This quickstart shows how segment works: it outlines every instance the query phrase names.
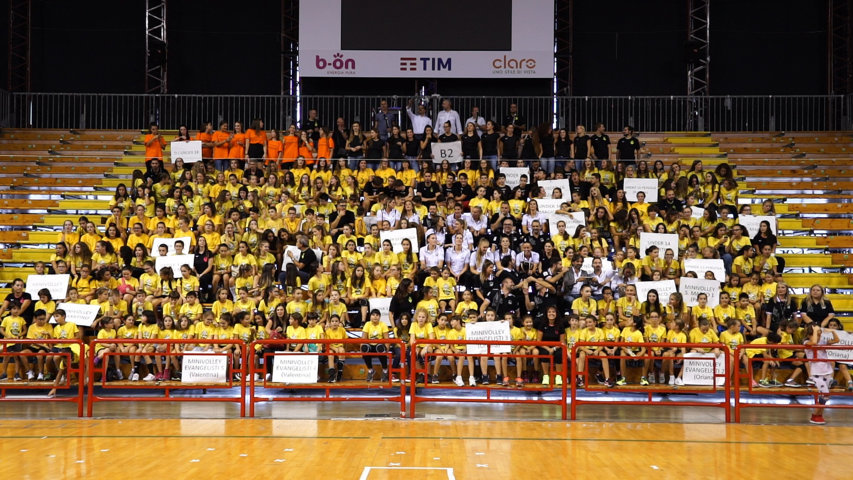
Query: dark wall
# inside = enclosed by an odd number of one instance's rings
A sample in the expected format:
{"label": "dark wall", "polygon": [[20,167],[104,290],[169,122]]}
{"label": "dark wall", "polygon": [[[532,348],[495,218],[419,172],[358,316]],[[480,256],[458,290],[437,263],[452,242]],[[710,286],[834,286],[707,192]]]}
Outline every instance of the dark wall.
{"label": "dark wall", "polygon": [[[715,0],[712,5],[711,94],[826,94],[826,0],[803,2],[796,0]],[[686,34],[686,2],[677,0],[600,0],[596,2],[575,2],[574,95],[662,95],[686,93],[686,73],[683,59]],[[278,94],[280,86],[280,0],[259,0],[235,10],[233,1],[211,0],[204,2],[169,2],[169,89],[171,93]],[[144,56],[144,2],[140,0],[71,2],[56,0],[33,0],[32,37],[33,90],[49,92],[142,92]],[[551,91],[548,81],[524,81],[447,79],[436,81],[439,92],[450,95],[545,95]],[[411,79],[304,79],[303,90],[307,93],[344,94],[395,93],[408,94],[416,88]],[[7,8],[2,8],[0,38],[7,42]],[[6,48],[2,49],[2,85],[6,84]]]}

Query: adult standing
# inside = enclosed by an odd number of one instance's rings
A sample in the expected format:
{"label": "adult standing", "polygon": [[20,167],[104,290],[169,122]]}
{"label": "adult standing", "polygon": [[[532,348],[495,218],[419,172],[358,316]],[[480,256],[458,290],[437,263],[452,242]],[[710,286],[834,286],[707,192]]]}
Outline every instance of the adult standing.
{"label": "adult standing", "polygon": [[144,137],[145,153],[145,160],[147,165],[150,165],[150,161],[154,159],[162,161],[163,155],[163,150],[166,146],[165,140],[159,132],[159,128],[157,123],[151,123],[149,127],[149,133]]}
{"label": "adult standing", "polygon": [[307,132],[310,139],[315,146],[320,137],[320,127],[321,125],[318,118],[316,109],[309,109],[307,116],[302,122],[300,129]]}
{"label": "adult standing", "polygon": [[459,113],[452,109],[452,103],[447,99],[442,100],[442,110],[437,115],[434,125],[439,126],[443,126],[446,122],[450,122],[450,132],[457,135],[463,132]]}
{"label": "adult standing", "polygon": [[246,133],[246,150],[248,159],[261,160],[267,158],[267,144],[268,138],[265,131],[263,130],[264,124],[261,119],[254,119],[250,127]]}
{"label": "adult standing", "polygon": [[406,111],[411,123],[412,129],[416,139],[423,140],[425,132],[425,128],[428,126],[432,126],[432,121],[426,114],[426,107],[422,104],[418,104],[416,114],[412,110],[413,100],[409,99]]}
{"label": "adult standing", "polygon": [[488,160],[493,170],[497,170],[497,166],[499,154],[499,150],[498,143],[500,138],[500,134],[496,132],[495,124],[490,120],[485,123],[485,131],[481,135],[480,139],[481,141],[482,159]]}
{"label": "adult standing", "polygon": [[476,133],[480,135],[486,132],[486,119],[480,115],[479,107],[473,106],[471,112],[471,116],[466,120],[465,124],[472,123],[475,125]]}
{"label": "adult standing", "polygon": [[627,124],[623,129],[623,136],[617,143],[616,147],[618,159],[619,160],[627,165],[631,165],[635,163],[638,154],[641,148],[641,143],[634,134],[634,128]]}
{"label": "adult standing", "polygon": [[206,122],[201,125],[194,139],[202,142],[202,155],[203,161],[208,161],[213,158],[213,150],[214,146],[212,137],[213,131],[213,127],[211,122]]}
{"label": "adult standing", "polygon": [[605,125],[602,123],[598,123],[595,128],[595,132],[591,138],[590,143],[592,147],[592,152],[598,161],[599,159],[598,166],[601,166],[601,160],[610,159],[611,142],[609,137],[605,132]]}
{"label": "adult standing", "polygon": [[374,127],[379,133],[379,138],[384,141],[387,141],[392,128],[397,124],[394,113],[389,110],[387,99],[381,99],[379,108],[374,117]]}
{"label": "adult standing", "polygon": [[509,126],[513,126],[514,135],[520,136],[522,131],[526,128],[526,119],[518,113],[518,105],[515,103],[511,103],[509,107],[509,114],[503,118],[503,127],[507,130]]}
{"label": "adult standing", "polygon": [[575,170],[579,172],[583,170],[584,162],[587,158],[590,158],[591,150],[591,140],[585,129],[585,125],[577,125],[575,135],[572,140],[571,151],[571,156],[575,161]]}
{"label": "adult standing", "polygon": [[345,120],[341,117],[336,118],[336,125],[334,130],[332,133],[332,139],[335,146],[333,152],[334,158],[341,158],[347,156],[346,144],[349,136],[349,133],[345,125]]}

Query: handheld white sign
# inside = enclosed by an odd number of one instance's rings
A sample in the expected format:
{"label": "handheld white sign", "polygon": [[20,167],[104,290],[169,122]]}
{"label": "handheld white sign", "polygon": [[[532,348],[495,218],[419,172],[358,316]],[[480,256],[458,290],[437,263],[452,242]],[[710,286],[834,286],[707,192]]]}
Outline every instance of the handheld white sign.
{"label": "handheld white sign", "polygon": [[645,203],[654,203],[658,201],[658,179],[654,178],[649,179],[641,178],[624,178],[623,189],[625,193],[625,197],[629,202],[637,202],[637,192],[642,191],[645,195]]}
{"label": "handheld white sign", "polygon": [[38,291],[45,288],[49,290],[53,300],[60,300],[66,297],[70,279],[70,274],[58,274],[34,275],[27,276],[26,283],[26,287],[25,292],[30,294],[34,302],[38,300]]}

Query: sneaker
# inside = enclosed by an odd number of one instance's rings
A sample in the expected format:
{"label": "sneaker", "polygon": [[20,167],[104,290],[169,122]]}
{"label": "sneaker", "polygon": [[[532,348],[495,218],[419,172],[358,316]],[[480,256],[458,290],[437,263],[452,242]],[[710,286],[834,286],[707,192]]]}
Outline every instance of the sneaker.
{"label": "sneaker", "polygon": [[44,381],[52,381],[54,378],[54,376],[50,373],[46,373],[44,376]]}
{"label": "sneaker", "polygon": [[576,382],[577,388],[582,389],[585,387],[584,380],[584,379],[582,376],[578,376]]}
{"label": "sneaker", "polygon": [[849,382],[847,384],[846,390],[849,392],[853,392],[853,381]]}
{"label": "sneaker", "polygon": [[21,381],[22,379],[22,378],[17,372],[14,376],[14,381]]}
{"label": "sneaker", "polygon": [[813,414],[810,418],[809,422],[813,424],[822,425],[826,424],[826,422],[822,415],[817,415]]}
{"label": "sneaker", "polygon": [[336,382],[341,382],[343,377],[343,368],[339,368],[338,367],[337,372]]}
{"label": "sneaker", "polygon": [[389,380],[388,372],[387,369],[382,371],[380,379],[380,382],[385,383],[387,383]]}
{"label": "sneaker", "polygon": [[556,375],[555,378],[555,385],[559,385],[557,386],[563,385],[563,379],[561,375]]}
{"label": "sneaker", "polygon": [[336,372],[334,368],[330,368],[327,372],[327,383],[335,383],[336,377]]}
{"label": "sneaker", "polygon": [[640,380],[640,385],[643,386],[648,386],[649,384],[649,382],[646,377],[642,376]]}
{"label": "sneaker", "polygon": [[454,381],[455,385],[459,387],[464,387],[464,382],[462,378],[462,376],[456,376],[455,380]]}
{"label": "sneaker", "polygon": [[503,386],[510,386],[510,380],[508,376],[504,376],[501,384]]}
{"label": "sneaker", "polygon": [[149,373],[145,377],[144,376],[142,380],[147,382],[154,381],[156,377],[153,374]]}
{"label": "sneaker", "polygon": [[616,385],[623,386],[627,384],[627,382],[625,378],[620,376],[617,380],[616,383]]}
{"label": "sneaker", "polygon": [[426,375],[422,373],[416,375],[416,383],[426,383],[425,376]]}
{"label": "sneaker", "polygon": [[366,379],[367,382],[372,382],[374,378],[375,371],[373,369],[369,369],[367,372]]}
{"label": "sneaker", "polygon": [[[255,375],[254,373],[254,378],[255,382],[260,382],[261,380],[261,375],[256,373]],[[170,375],[172,380],[176,380],[176,374],[172,373]]]}
{"label": "sneaker", "polygon": [[39,373],[37,376],[37,381],[44,381],[45,378],[43,373]]}
{"label": "sneaker", "polygon": [[595,378],[597,382],[601,385],[603,385],[606,383],[606,379],[605,378],[601,372],[599,372],[595,374]]}
{"label": "sneaker", "polygon": [[811,386],[815,386],[815,383],[813,379],[812,378],[808,378],[806,381],[806,385]]}
{"label": "sneaker", "polygon": [[541,383],[543,385],[550,385],[550,377],[548,374],[544,374]]}
{"label": "sneaker", "polygon": [[115,381],[116,377],[115,378],[115,373],[113,369],[108,369],[106,372],[105,378],[106,382],[110,382]]}
{"label": "sneaker", "polygon": [[[170,378],[174,381],[181,381],[182,379],[182,372],[177,371],[173,373],[172,374],[172,378]],[[260,381],[260,377],[258,380]]]}
{"label": "sneaker", "polygon": [[[649,384],[655,384],[656,382],[655,374],[653,373],[651,373],[647,378]],[[662,381],[661,383],[663,383]]]}
{"label": "sneaker", "polygon": [[392,374],[391,377],[391,382],[394,383],[399,383],[400,381],[399,377],[395,374]]}
{"label": "sneaker", "polygon": [[773,387],[782,387],[784,384],[778,381],[774,378],[775,379],[770,380],[770,386]]}
{"label": "sneaker", "polygon": [[[116,379],[119,380],[119,381],[124,379],[124,377],[122,371],[119,369],[117,369],[116,372]],[[48,380],[47,375],[45,375],[45,380]]]}
{"label": "sneaker", "polygon": [[676,380],[674,375],[672,376],[670,376],[668,384],[671,386],[674,386],[675,384],[675,380]]}
{"label": "sneaker", "polygon": [[666,383],[665,381],[665,377],[664,373],[660,372],[659,371],[658,378],[658,384],[660,384],[662,385]]}
{"label": "sneaker", "polygon": [[604,386],[608,388],[612,388],[616,385],[615,384],[613,380],[608,378],[608,379],[605,380],[604,385]]}
{"label": "sneaker", "polygon": [[167,368],[168,369],[164,369],[163,374],[161,378],[162,381],[169,381],[171,378],[172,377],[171,370]]}
{"label": "sneaker", "polygon": [[[64,374],[59,377],[58,383],[61,385],[66,383],[66,377]],[[17,376],[16,374],[16,379],[20,379]]]}
{"label": "sneaker", "polygon": [[785,381],[784,386],[786,387],[795,388],[799,388],[803,385],[796,383],[793,379],[789,379]]}
{"label": "sneaker", "polygon": [[434,374],[430,376],[430,383],[433,384],[440,384],[439,379],[437,374]]}
{"label": "sneaker", "polygon": [[130,377],[130,381],[139,381],[139,374],[135,372],[133,372]]}
{"label": "sneaker", "polygon": [[469,376],[468,380],[469,384],[469,386],[473,387],[477,386],[476,378],[473,376]]}
{"label": "sneaker", "polygon": [[770,381],[766,378],[764,378],[759,381],[759,386],[763,388],[770,388],[771,386]]}
{"label": "sneaker", "polygon": [[34,373],[32,371],[28,371],[26,375],[27,375],[27,379],[28,381],[32,381],[35,377]]}
{"label": "sneaker", "polygon": [[269,382],[269,380],[270,382],[272,377],[270,373],[267,373],[265,376],[265,381]]}
{"label": "sneaker", "polygon": [[517,377],[515,380],[516,387],[521,388],[523,387],[524,382],[522,378],[521,377]]}
{"label": "sneaker", "polygon": [[756,388],[760,386],[759,383],[754,380],[755,379],[750,379],[750,384],[752,388]]}
{"label": "sneaker", "polygon": [[6,373],[2,373],[1,375],[0,373],[0,381],[6,380],[8,378]]}
{"label": "sneaker", "polygon": [[488,374],[487,374],[480,376],[480,383],[483,385],[488,385],[489,383],[489,378]]}
{"label": "sneaker", "polygon": [[676,378],[675,382],[675,386],[684,386],[684,383],[682,379],[680,378]]}

